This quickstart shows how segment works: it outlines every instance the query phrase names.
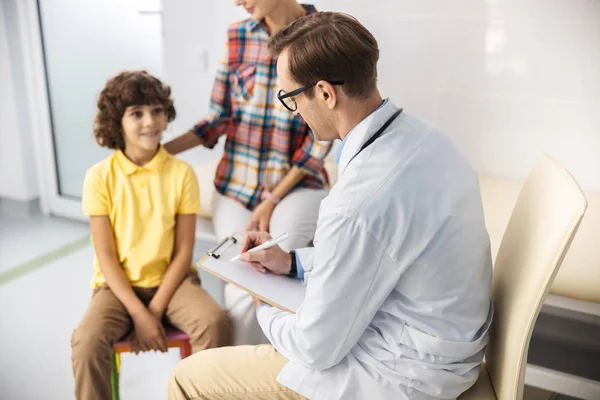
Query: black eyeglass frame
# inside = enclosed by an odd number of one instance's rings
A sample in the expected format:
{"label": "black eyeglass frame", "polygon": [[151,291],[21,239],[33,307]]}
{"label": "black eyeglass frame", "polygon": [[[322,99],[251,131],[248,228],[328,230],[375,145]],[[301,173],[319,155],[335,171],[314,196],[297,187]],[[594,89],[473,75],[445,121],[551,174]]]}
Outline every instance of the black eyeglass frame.
{"label": "black eyeglass frame", "polygon": [[[296,96],[309,89],[317,85],[318,83],[317,81],[316,83],[299,88],[287,93],[282,90],[279,90],[277,97],[284,107],[290,111],[294,113],[297,109],[297,104],[294,99],[295,108],[291,108],[286,104],[284,100],[288,98]],[[345,82],[342,80],[336,80],[332,81],[326,81],[332,85],[343,85]]]}

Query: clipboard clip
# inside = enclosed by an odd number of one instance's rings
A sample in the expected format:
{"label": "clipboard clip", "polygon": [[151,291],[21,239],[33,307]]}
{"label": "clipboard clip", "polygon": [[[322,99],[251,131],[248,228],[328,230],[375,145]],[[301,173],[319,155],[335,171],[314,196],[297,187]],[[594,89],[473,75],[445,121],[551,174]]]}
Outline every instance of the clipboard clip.
{"label": "clipboard clip", "polygon": [[226,237],[215,247],[207,252],[207,255],[212,257],[216,259],[219,259],[221,255],[225,253],[229,248],[238,242],[238,241],[239,240],[232,235],[227,237]]}

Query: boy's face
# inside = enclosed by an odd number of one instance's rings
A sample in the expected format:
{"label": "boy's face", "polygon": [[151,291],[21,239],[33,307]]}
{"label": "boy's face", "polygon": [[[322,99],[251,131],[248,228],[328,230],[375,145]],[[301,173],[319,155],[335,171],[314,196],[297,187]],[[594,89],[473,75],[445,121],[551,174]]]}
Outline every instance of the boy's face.
{"label": "boy's face", "polygon": [[127,107],[122,119],[122,126],[126,148],[136,148],[151,151],[156,150],[160,142],[163,133],[166,128],[166,117],[163,105],[142,105],[138,106],[131,106]]}

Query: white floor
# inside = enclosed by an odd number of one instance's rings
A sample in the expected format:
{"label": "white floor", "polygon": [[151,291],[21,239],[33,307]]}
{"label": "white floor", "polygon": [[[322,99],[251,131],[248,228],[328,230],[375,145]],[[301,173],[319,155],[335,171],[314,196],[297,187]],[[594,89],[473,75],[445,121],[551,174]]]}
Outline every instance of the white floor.
{"label": "white floor", "polygon": [[[86,309],[91,293],[89,284],[92,273],[93,252],[91,246],[87,245],[60,259],[42,266],[32,272],[20,276],[6,283],[0,283],[0,400],[54,399],[59,400],[74,399],[70,354],[70,336]],[[86,225],[54,218],[37,217],[24,219],[0,216],[0,273],[6,271],[89,234]],[[180,358],[177,348],[166,354],[122,355],[121,398],[125,400],[142,399],[146,400],[165,399],[169,374]],[[203,275],[204,286],[214,295],[218,293],[219,282]],[[199,256],[210,244],[198,243],[195,253]]]}
{"label": "white floor", "polygon": [[89,230],[86,224],[53,217],[49,218],[36,215],[29,217],[1,214],[0,219],[0,273],[5,272],[10,269],[29,261],[79,239],[89,236]]}

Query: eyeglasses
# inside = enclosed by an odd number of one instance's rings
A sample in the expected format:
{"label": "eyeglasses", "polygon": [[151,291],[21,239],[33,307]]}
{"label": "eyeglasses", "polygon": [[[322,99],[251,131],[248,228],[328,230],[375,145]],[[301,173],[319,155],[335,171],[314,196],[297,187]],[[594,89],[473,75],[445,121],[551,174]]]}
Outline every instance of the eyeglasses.
{"label": "eyeglasses", "polygon": [[[280,101],[284,106],[287,110],[294,112],[297,110],[297,105],[296,101],[293,97],[298,95],[303,92],[317,85],[318,82],[313,84],[299,88],[288,93],[282,90],[278,92],[277,96]],[[328,81],[332,85],[342,85],[345,83],[342,79],[338,81]]]}

